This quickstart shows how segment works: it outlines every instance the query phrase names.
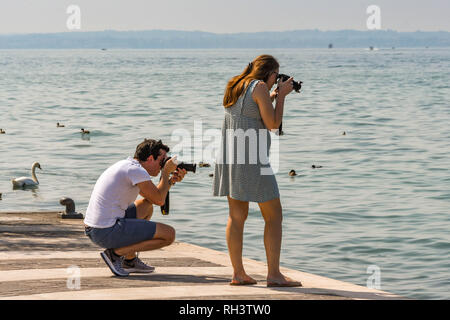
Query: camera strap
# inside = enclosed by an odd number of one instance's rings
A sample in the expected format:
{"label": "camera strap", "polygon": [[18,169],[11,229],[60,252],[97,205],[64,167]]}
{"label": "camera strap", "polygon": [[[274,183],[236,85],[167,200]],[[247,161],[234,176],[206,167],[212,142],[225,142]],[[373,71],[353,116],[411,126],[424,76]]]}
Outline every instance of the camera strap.
{"label": "camera strap", "polygon": [[[160,206],[161,211],[162,215],[168,215],[169,213],[169,208],[170,210],[169,204],[170,206],[169,202],[170,198],[169,194],[170,192],[168,191],[166,196],[164,205],[162,206]],[[161,179],[163,177],[160,177],[160,181]]]}

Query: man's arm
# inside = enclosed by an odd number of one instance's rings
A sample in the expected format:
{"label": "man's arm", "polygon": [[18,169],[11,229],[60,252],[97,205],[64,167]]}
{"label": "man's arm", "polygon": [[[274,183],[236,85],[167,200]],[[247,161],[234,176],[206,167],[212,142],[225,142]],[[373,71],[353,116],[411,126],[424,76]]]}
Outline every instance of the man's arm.
{"label": "man's arm", "polygon": [[160,206],[164,205],[167,193],[171,186],[169,182],[169,174],[165,173],[165,171],[161,171],[161,179],[157,187],[152,181],[148,180],[137,184],[140,190],[140,195],[151,202],[155,204]]}

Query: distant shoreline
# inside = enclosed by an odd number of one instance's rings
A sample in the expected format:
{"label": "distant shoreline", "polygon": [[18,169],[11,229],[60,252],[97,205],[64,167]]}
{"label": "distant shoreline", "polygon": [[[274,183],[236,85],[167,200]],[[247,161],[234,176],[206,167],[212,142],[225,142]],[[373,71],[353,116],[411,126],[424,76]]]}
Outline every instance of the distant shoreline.
{"label": "distant shoreline", "polygon": [[[281,47],[273,48],[235,48],[231,47],[229,48],[109,48],[105,51],[126,51],[130,50],[141,51],[165,51],[163,50],[172,51],[203,51],[226,50],[273,50],[321,50],[328,51],[358,50],[366,50],[370,51],[368,47],[348,47],[334,48],[330,50],[328,48],[320,47],[296,48],[285,48]],[[81,50],[98,51],[103,51],[102,48],[0,48],[0,52],[3,51],[77,51]],[[394,49],[387,47],[375,47],[373,52],[380,51],[411,50],[417,50],[421,49],[426,50],[440,49],[444,50],[446,49],[450,49],[450,45],[443,47],[395,47]]]}
{"label": "distant shoreline", "polygon": [[350,30],[331,31],[309,30],[300,30],[277,32],[234,33],[224,34],[196,31],[181,31],[159,30],[137,31],[102,31],[20,34],[0,34],[0,49],[152,49],[260,49],[269,47],[273,49],[281,48],[285,49],[294,48],[325,48],[332,47],[332,49],[347,48],[367,48],[371,46],[378,48],[450,47],[450,32],[445,31],[427,32],[399,32],[391,30],[364,31]]}

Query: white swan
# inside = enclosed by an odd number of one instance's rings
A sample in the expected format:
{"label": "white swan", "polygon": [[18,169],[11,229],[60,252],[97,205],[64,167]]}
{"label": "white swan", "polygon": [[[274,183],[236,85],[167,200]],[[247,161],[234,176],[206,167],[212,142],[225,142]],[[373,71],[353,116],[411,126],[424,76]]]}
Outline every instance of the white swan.
{"label": "white swan", "polygon": [[36,167],[42,170],[40,165],[38,162],[34,162],[31,169],[32,173],[32,179],[31,179],[27,177],[22,177],[16,178],[11,180],[12,183],[14,188],[16,188],[35,187],[39,185],[39,182],[36,176],[35,171]]}

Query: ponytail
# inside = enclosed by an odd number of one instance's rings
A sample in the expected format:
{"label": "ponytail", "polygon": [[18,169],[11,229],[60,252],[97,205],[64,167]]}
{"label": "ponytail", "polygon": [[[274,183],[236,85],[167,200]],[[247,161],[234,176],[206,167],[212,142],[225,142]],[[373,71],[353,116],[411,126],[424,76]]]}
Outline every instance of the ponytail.
{"label": "ponytail", "polygon": [[225,108],[229,107],[235,104],[241,95],[243,94],[244,90],[252,80],[256,79],[266,81],[268,76],[272,71],[276,70],[279,66],[278,62],[272,56],[266,55],[262,55],[257,57],[254,61],[250,62],[241,74],[234,77],[230,79],[227,85],[224,96],[223,100],[223,104]]}
{"label": "ponytail", "polygon": [[252,70],[253,64],[254,63],[250,62],[244,71],[238,76],[231,79],[233,80],[231,80],[233,83],[231,87],[232,89],[242,80],[248,75],[250,74]]}

